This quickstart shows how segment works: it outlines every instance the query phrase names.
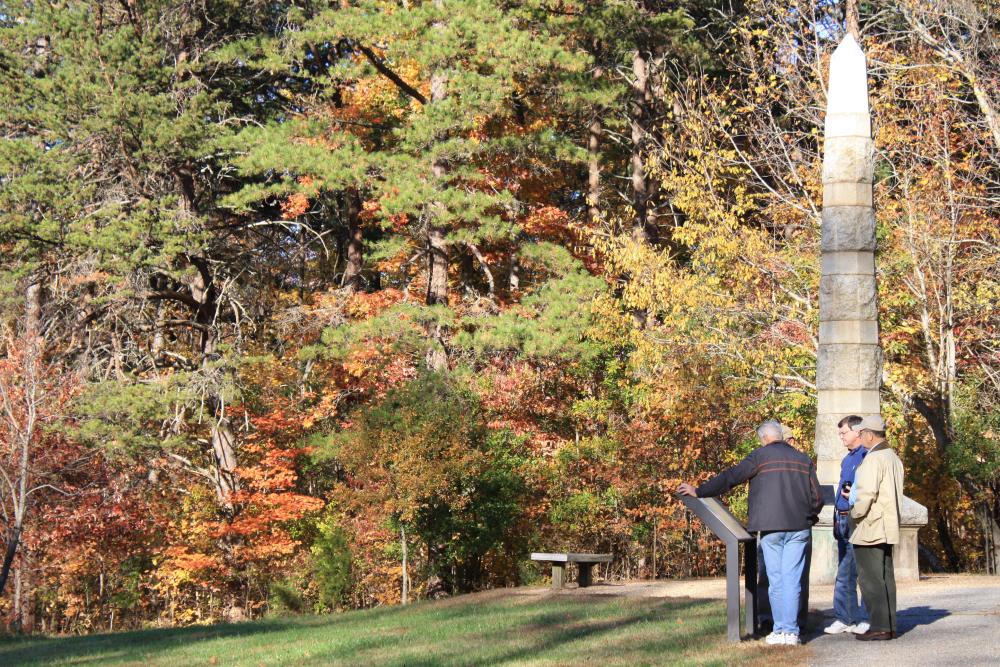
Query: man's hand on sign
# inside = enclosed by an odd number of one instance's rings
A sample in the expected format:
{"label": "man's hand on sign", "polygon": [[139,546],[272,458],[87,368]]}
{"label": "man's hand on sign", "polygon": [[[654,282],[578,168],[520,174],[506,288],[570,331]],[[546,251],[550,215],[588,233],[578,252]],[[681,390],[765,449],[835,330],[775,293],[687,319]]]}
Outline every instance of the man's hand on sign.
{"label": "man's hand on sign", "polygon": [[690,484],[686,483],[681,483],[676,490],[679,495],[684,495],[693,497],[697,497],[695,487]]}

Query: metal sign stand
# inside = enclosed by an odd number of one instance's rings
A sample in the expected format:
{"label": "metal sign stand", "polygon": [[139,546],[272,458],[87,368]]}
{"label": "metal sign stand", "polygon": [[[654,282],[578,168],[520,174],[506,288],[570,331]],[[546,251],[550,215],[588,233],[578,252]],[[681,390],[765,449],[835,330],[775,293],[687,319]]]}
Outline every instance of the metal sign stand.
{"label": "metal sign stand", "polygon": [[697,516],[720,539],[726,543],[727,616],[728,638],[730,642],[739,642],[741,638],[739,581],[740,569],[739,545],[744,543],[744,588],[745,630],[748,635],[754,635],[758,632],[757,615],[757,549],[756,540],[722,503],[714,498],[700,498],[689,496],[679,496],[685,506]]}

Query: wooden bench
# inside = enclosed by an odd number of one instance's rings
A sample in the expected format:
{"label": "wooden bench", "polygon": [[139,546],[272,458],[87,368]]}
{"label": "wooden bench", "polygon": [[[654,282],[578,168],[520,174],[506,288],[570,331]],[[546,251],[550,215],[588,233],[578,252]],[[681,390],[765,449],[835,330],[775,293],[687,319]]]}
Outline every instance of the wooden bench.
{"label": "wooden bench", "polygon": [[562,589],[565,579],[565,568],[568,563],[578,563],[578,587],[589,587],[592,583],[592,568],[595,563],[609,563],[612,559],[611,554],[567,553],[536,553],[531,553],[531,560],[550,563],[552,567],[552,589]]}

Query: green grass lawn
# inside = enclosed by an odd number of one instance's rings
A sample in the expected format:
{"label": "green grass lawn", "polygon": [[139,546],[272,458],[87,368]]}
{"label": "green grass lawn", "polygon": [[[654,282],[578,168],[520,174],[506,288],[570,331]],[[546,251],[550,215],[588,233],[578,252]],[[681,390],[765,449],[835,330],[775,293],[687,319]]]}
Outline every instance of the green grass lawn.
{"label": "green grass lawn", "polygon": [[725,615],[723,602],[680,599],[630,599],[612,596],[556,594],[520,589],[463,596],[448,600],[322,616],[293,616],[254,622],[71,637],[0,640],[0,665],[141,665],[145,667],[176,665],[476,665],[653,665],[761,663],[791,664],[801,659],[801,649],[781,647],[765,648],[759,642],[730,645],[725,642]]}

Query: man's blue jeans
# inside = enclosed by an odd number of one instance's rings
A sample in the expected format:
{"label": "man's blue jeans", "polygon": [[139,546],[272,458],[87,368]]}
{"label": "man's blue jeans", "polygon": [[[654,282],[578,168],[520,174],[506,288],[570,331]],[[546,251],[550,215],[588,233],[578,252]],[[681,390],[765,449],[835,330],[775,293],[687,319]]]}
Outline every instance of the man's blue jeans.
{"label": "man's blue jeans", "polygon": [[834,518],[837,523],[838,561],[838,569],[836,577],[834,595],[834,610],[836,619],[847,625],[852,625],[868,621],[868,614],[863,602],[859,602],[857,591],[857,564],[855,558],[853,546],[849,541],[850,526],[848,516],[835,512]]}
{"label": "man's blue jeans", "polygon": [[811,531],[807,529],[799,531],[781,531],[762,534],[760,541],[769,581],[768,597],[771,607],[775,633],[800,634],[797,619],[801,589],[801,581],[805,563],[807,549],[811,541]]}

